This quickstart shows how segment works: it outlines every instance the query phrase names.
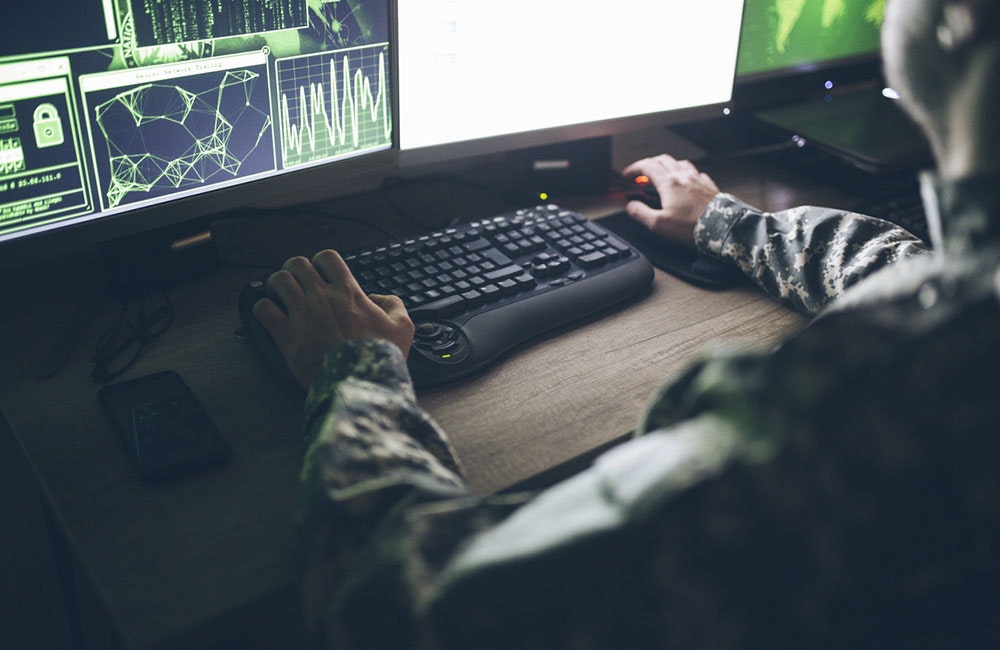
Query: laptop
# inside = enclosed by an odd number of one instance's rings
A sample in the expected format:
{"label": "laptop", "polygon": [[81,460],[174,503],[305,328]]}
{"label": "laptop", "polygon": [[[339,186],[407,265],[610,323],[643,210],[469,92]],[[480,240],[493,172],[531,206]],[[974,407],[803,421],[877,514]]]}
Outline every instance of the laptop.
{"label": "laptop", "polygon": [[758,111],[754,115],[760,122],[804,139],[804,146],[810,146],[863,171],[878,175],[906,172],[928,166],[932,163],[931,150],[925,137],[918,127],[899,105],[897,100],[886,96],[880,88],[868,87],[830,96],[825,100],[797,103]]}

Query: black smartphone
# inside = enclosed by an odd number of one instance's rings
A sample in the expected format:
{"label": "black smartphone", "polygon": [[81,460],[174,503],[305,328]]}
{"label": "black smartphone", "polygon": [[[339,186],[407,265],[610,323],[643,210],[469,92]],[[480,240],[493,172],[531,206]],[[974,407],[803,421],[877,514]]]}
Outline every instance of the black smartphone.
{"label": "black smartphone", "polygon": [[114,424],[127,451],[135,462],[142,478],[150,482],[159,482],[200,471],[224,463],[231,455],[230,447],[188,387],[176,372],[165,371],[105,386],[98,391],[98,399]]}

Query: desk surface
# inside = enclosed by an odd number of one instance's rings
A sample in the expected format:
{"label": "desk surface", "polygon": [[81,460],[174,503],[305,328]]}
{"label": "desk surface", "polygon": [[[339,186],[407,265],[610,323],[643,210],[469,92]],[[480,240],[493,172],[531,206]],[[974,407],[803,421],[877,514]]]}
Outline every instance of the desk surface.
{"label": "desk surface", "polygon": [[[172,328],[145,351],[128,377],[173,368],[186,380],[233,447],[233,459],[225,468],[155,488],[141,483],[98,406],[88,360],[99,335],[117,316],[117,307],[107,306],[82,338],[68,365],[56,376],[40,383],[33,377],[78,300],[87,298],[88,282],[97,282],[96,268],[69,268],[52,277],[17,280],[9,313],[0,320],[0,405],[38,478],[40,488],[70,542],[80,566],[93,581],[127,647],[155,647],[192,634],[205,634],[277,593],[291,593],[294,574],[289,555],[290,521],[303,447],[301,439],[302,395],[273,377],[252,348],[235,342],[236,298],[242,286],[260,271],[230,265],[211,277],[170,290],[177,314]],[[750,288],[714,292],[695,288],[658,271],[648,297],[513,351],[486,373],[458,384],[420,393],[421,403],[450,434],[476,493],[498,491],[631,433],[652,392],[699,353],[716,344],[770,347],[803,325],[804,320]],[[835,204],[838,198],[782,172],[733,164],[710,170],[721,186],[760,206],[775,209],[803,202]],[[596,217],[621,207],[614,201],[583,210]]]}

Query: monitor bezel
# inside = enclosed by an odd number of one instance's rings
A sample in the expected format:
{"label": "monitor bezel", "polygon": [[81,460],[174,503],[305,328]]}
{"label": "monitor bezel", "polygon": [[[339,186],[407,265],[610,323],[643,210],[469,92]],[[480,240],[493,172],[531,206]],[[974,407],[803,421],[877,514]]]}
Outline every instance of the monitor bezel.
{"label": "monitor bezel", "polygon": [[787,67],[783,69],[739,75],[735,79],[732,103],[735,109],[742,112],[774,107],[792,102],[822,100],[831,94],[853,88],[885,83],[881,52],[870,53]]}
{"label": "monitor bezel", "polygon": [[724,117],[732,111],[733,101],[728,101],[671,110],[618,117],[589,122],[452,142],[399,150],[399,167],[404,170],[418,167],[465,160],[569,142],[573,142],[640,131],[647,129]]}
{"label": "monitor bezel", "polygon": [[236,213],[240,209],[265,204],[269,207],[280,207],[301,202],[300,194],[307,193],[315,199],[330,199],[355,193],[390,175],[397,167],[397,148],[393,147],[304,169],[286,171],[277,175],[224,188],[216,189],[155,205],[77,220],[60,226],[26,232],[0,240],[0,268],[13,268],[90,250],[105,242],[198,220],[209,220]]}

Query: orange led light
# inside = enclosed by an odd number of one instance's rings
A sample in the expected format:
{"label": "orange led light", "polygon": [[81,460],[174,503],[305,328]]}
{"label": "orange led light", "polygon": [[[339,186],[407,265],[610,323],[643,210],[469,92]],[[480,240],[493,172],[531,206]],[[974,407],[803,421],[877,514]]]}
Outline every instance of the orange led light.
{"label": "orange led light", "polygon": [[635,177],[635,183],[640,184],[648,184],[650,181],[649,177],[644,175],[640,175]]}

